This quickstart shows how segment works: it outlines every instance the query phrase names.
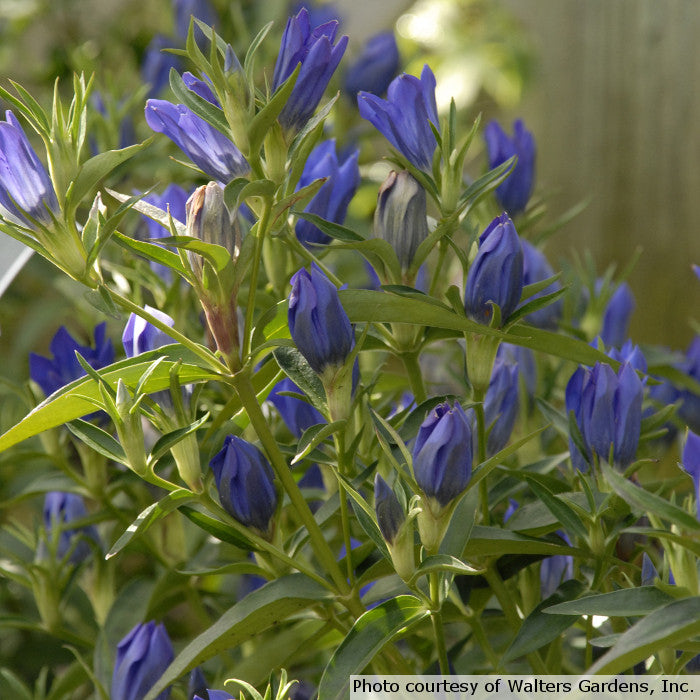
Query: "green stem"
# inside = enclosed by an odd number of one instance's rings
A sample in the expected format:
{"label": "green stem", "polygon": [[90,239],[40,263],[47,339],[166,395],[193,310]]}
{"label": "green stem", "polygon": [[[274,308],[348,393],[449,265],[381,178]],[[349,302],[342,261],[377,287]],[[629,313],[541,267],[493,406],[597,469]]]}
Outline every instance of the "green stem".
{"label": "green stem", "polygon": [[337,561],[298,486],[268,426],[259,404],[248,373],[243,371],[233,378],[233,384],[255,431],[263,446],[280,481],[299,517],[309,533],[310,542],[319,561],[330,576],[340,594],[344,596],[349,610],[358,616],[365,611],[357,598],[351,596],[351,589],[343,574]]}
{"label": "green stem", "polygon": [[[352,549],[350,524],[346,491],[342,480],[338,478],[338,490],[342,531],[346,554],[346,574],[351,586],[355,585],[355,574],[353,569],[351,553]],[[345,460],[345,445],[344,430],[334,434],[334,438],[338,462],[338,472],[344,476],[348,476],[348,469]]]}
{"label": "green stem", "polygon": [[225,366],[205,347],[189,339],[180,332],[164,323],[141,307],[122,295],[108,287],[104,285],[103,289],[107,291],[110,296],[119,306],[128,311],[134,313],[163,332],[174,340],[186,347],[205,362],[208,366],[218,373],[226,370]]}
{"label": "green stem", "polygon": [[502,666],[501,661],[495,652],[485,632],[479,615],[473,612],[467,619],[475,637],[481,649],[485,654],[491,663],[493,671],[498,672],[502,671]]}
{"label": "green stem", "polygon": [[[486,439],[485,416],[482,396],[475,396],[476,403],[474,407],[477,425],[477,449],[478,463],[481,464],[486,460]],[[479,488],[482,516],[482,522],[486,527],[490,522],[490,515],[487,479],[482,479],[479,484]]]}
{"label": "green stem", "polygon": [[440,578],[439,572],[432,572],[430,575],[430,589],[432,606],[431,613],[431,619],[438,652],[438,661],[441,674],[446,675],[450,674],[449,660],[447,653],[439,596]]}
{"label": "green stem", "polygon": [[246,308],[242,350],[241,353],[244,363],[250,351],[250,345],[252,337],[252,329],[253,325],[259,272],[262,260],[263,243],[270,226],[270,218],[272,203],[270,199],[266,198],[263,203],[263,210],[257,225],[254,254],[251,266],[251,271],[249,283],[248,300]]}
{"label": "green stem", "polygon": [[447,241],[445,237],[440,239],[438,246],[438,259],[433,277],[431,283],[429,293],[430,296],[435,296],[439,282],[441,278],[442,268],[443,267],[447,251]]}
{"label": "green stem", "polygon": [[419,405],[427,399],[427,395],[419,362],[419,356],[417,352],[403,352],[401,357],[408,376],[409,382],[417,405]]}

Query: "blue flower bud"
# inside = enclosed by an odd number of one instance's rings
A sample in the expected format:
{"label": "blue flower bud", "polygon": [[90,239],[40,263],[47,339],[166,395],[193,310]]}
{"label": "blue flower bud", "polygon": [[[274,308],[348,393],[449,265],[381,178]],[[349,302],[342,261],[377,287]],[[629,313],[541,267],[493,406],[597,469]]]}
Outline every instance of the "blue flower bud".
{"label": "blue flower bud", "polygon": [[157,34],[153,38],[146,49],[141,67],[141,78],[149,87],[148,97],[156,97],[169,83],[170,69],[180,71],[182,66],[181,59],[175,54],[163,50],[171,48],[178,42],[174,39]]}
{"label": "blue flower bud", "polygon": [[[355,149],[342,162],[337,158],[335,139],[329,139],[315,147],[308,158],[296,189],[298,190],[310,184],[317,178],[328,178],[303,211],[315,214],[326,220],[340,224],[344,223],[349,204],[360,182],[358,163],[359,152]],[[304,245],[329,243],[330,238],[311,222],[300,219],[296,224],[295,229],[297,237]]]}
{"label": "blue flower bud", "polygon": [[491,304],[495,302],[500,308],[503,321],[515,310],[520,300],[523,284],[523,254],[519,237],[511,220],[505,213],[492,221],[480,237],[478,252],[468,272],[465,291],[465,309],[468,316],[482,324],[488,324],[493,312]]}
{"label": "blue flower bud", "polygon": [[653,585],[655,580],[660,577],[657,570],[648,554],[644,551],[642,561],[641,584],[643,586]]}
{"label": "blue flower bud", "polygon": [[213,690],[206,690],[206,698],[199,695],[194,696],[193,700],[206,700],[208,697],[208,700],[234,700],[232,696],[225,691]]}
{"label": "blue flower bud", "polygon": [[99,536],[94,526],[90,525],[77,528],[68,527],[72,522],[86,518],[88,514],[82,498],[72,493],[54,491],[46,493],[43,509],[43,521],[48,541],[52,541],[55,531],[59,531],[55,555],[61,560],[72,548],[70,561],[76,564],[85,560],[90,555],[90,546],[85,538],[89,538],[99,546],[100,542]]}
{"label": "blue flower bud", "polygon": [[397,254],[401,266],[404,271],[410,267],[418,247],[428,236],[425,190],[408,171],[392,171],[379,189],[374,219],[374,235],[389,242]]}
{"label": "blue flower bud", "polygon": [[296,83],[286,104],[279,115],[279,122],[286,131],[299,131],[314,112],[326,88],[346,49],[348,37],[344,36],[334,45],[338,24],[336,19],[312,28],[307,10],[303,8],[296,15],[288,19],[282,40],[273,75],[273,91],[280,87],[291,75],[300,62],[301,66]]}
{"label": "blue flower bud", "polygon": [[[175,658],[172,645],[164,625],[151,621],[144,624],[138,624],[122,639],[118,646],[111,688],[110,700],[141,700],[154,685]],[[170,688],[157,695],[156,700],[167,700],[170,696]]]}
{"label": "blue flower bud", "polygon": [[194,700],[194,697],[198,695],[206,697],[204,694],[207,692],[207,681],[200,667],[196,666],[190,673],[188,681],[187,694],[187,700]]}
{"label": "blue flower bud", "polygon": [[537,385],[537,368],[534,354],[531,349],[507,343],[500,343],[497,353],[496,358],[512,365],[517,365],[519,373],[523,378],[525,387],[528,397],[532,400],[535,396]]}
{"label": "blue flower bud", "polygon": [[290,392],[302,394],[302,390],[289,378],[285,378],[277,383],[268,397],[268,399],[276,408],[290,432],[298,438],[311,426],[326,422],[322,415],[311,404],[304,400],[285,395],[281,392]]}
{"label": "blue flower bud", "polygon": [[30,376],[48,396],[64,386],[86,374],[75,355],[76,351],[84,358],[91,367],[98,370],[114,363],[114,350],[111,340],[106,337],[106,323],[102,322],[94,328],[95,348],[80,345],[69,333],[63,325],[54,336],[49,347],[54,359],[48,358],[32,353],[29,358]]}
{"label": "blue flower bud", "polygon": [[513,136],[509,137],[495,120],[486,125],[484,133],[489,159],[489,166],[492,170],[512,157],[517,155],[517,163],[503,183],[496,188],[496,197],[502,207],[512,216],[516,215],[525,210],[533,188],[536,147],[533,136],[525,127],[522,120],[518,119],[513,122]]}
{"label": "blue flower bud", "polygon": [[622,363],[617,375],[609,365],[598,363],[591,369],[579,367],[568,383],[566,391],[566,409],[573,412],[586,449],[585,454],[581,454],[571,439],[570,444],[574,465],[580,469],[585,469],[585,462],[591,462],[594,455],[607,462],[612,448],[612,463],[623,468],[634,462],[640,435],[643,385],[636,372],[629,363]]}
{"label": "blue flower bud", "polygon": [[[122,337],[122,341],[126,355],[130,358],[145,352],[151,351],[174,342],[172,338],[136,314],[132,313],[127,322]],[[173,319],[165,313],[147,305],[143,308],[150,314],[172,328],[174,324]]]}
{"label": "blue flower bud", "polygon": [[45,168],[30,143],[19,122],[12,112],[8,110],[4,121],[0,119],[0,205],[12,214],[29,223],[25,213],[30,217],[46,225],[52,224],[52,214],[59,214],[59,206],[51,180]]}
{"label": "blue flower bud", "polygon": [[204,172],[211,177],[225,184],[237,177],[247,174],[249,166],[242,154],[232,141],[198,116],[182,103],[176,105],[164,100],[151,99],[146,102],[145,114],[147,123],[151,129],[168,137]]}
{"label": "blue flower bud", "polygon": [[604,312],[602,328],[600,335],[606,347],[619,347],[623,345],[628,335],[631,315],[635,307],[635,300],[628,283],[622,282],[612,295]]}
{"label": "blue flower bud", "polygon": [[[175,14],[175,26],[176,32],[183,40],[187,39],[191,18],[191,16],[210,26],[217,26],[219,23],[218,15],[208,0],[173,0],[173,6]],[[201,34],[201,30],[197,29],[195,30]]]}
{"label": "blue flower bud", "polygon": [[472,433],[470,422],[460,404],[456,402],[452,408],[447,402],[438,405],[430,412],[421,426],[413,450],[413,468],[416,481],[427,497],[434,498],[442,508],[459,495],[466,487],[471,476],[472,464]]}
{"label": "blue flower bud", "polygon": [[518,413],[519,403],[519,373],[517,365],[509,364],[500,360],[496,360],[493,367],[491,380],[488,387],[484,401],[485,426],[488,432],[486,451],[489,456],[496,454],[506,446],[510,437]]}
{"label": "blue flower bud", "polygon": [[[569,555],[554,555],[544,559],[541,563],[540,571],[541,591],[542,598],[545,599],[552,595],[563,581],[573,578],[573,557]],[[558,534],[567,544],[571,544],[566,534],[558,530]]]}
{"label": "blue flower bud", "polygon": [[682,464],[686,472],[692,477],[694,486],[697,514],[698,519],[700,520],[700,436],[696,434],[691,430],[688,430],[685,444],[683,449],[682,458]]}
{"label": "blue flower bud", "polygon": [[399,70],[400,60],[398,48],[393,32],[382,32],[368,39],[360,54],[346,71],[344,82],[345,90],[354,98],[360,90],[379,96],[383,95],[387,90],[388,86]]}
{"label": "blue flower bud", "polygon": [[[554,272],[551,266],[542,252],[526,240],[521,240],[523,255],[523,286],[540,282],[553,276]],[[525,319],[537,327],[545,329],[555,329],[563,313],[563,300],[560,298],[547,306],[531,313]],[[559,290],[562,286],[556,281],[527,300],[531,301]]]}
{"label": "blue flower bud", "polygon": [[291,335],[297,347],[314,371],[320,374],[328,367],[339,367],[345,362],[354,345],[354,333],[348,317],[341,304],[336,288],[314,263],[309,271],[303,268],[296,273],[291,280],[292,288],[289,299],[288,323]]}
{"label": "blue flower bud", "polygon": [[609,357],[620,362],[627,362],[635,369],[646,374],[648,368],[646,359],[638,345],[633,344],[631,340],[627,340],[619,349],[616,347],[611,347],[607,353]]}
{"label": "blue flower bud", "polygon": [[428,172],[432,171],[432,162],[437,143],[430,124],[439,129],[439,122],[435,97],[436,80],[429,66],[425,65],[420,78],[403,73],[392,81],[388,88],[386,100],[370,93],[362,91],[358,93],[358,105],[361,116],[371,122],[389,141],[398,150],[414,165],[419,169]]}
{"label": "blue flower bud", "polygon": [[236,436],[230,435],[225,438],[223,449],[210,460],[210,466],[214,474],[221,503],[228,513],[242,524],[256,529],[265,535],[269,534],[272,517],[277,506],[277,494],[274,486],[272,469],[267,459],[257,447]]}
{"label": "blue flower bud", "polygon": [[375,511],[379,528],[383,537],[389,544],[393,543],[398,533],[401,526],[405,520],[405,514],[401,505],[396,495],[378,472],[375,477],[374,493],[375,495]]}
{"label": "blue flower bud", "polygon": [[[694,431],[700,433],[700,395],[688,389],[683,389],[680,394],[682,400],[678,412],[679,417]],[[685,360],[681,365],[680,369],[696,381],[700,381],[700,335],[696,335],[690,344],[686,353]]]}

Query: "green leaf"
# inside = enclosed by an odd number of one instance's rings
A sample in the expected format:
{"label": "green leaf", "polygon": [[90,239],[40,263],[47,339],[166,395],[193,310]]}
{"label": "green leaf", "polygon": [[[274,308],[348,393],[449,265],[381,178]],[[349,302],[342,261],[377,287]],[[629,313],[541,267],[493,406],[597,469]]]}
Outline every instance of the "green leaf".
{"label": "green leaf", "polygon": [[119,232],[115,232],[112,237],[120,246],[130,251],[138,254],[153,262],[166,266],[179,274],[186,279],[189,279],[189,275],[182,263],[178,255],[158,245],[149,242],[136,240],[124,235]]}
{"label": "green leaf", "polygon": [[123,149],[107,151],[92,157],[82,165],[76,177],[69,186],[66,196],[68,212],[74,212],[80,202],[96,188],[102,178],[106,176],[119,165],[129,159],[152,143],[153,136],[140,143],[129,146]]}
{"label": "green leaf", "polygon": [[321,424],[313,425],[304,432],[299,441],[297,447],[297,452],[291,462],[294,465],[305,457],[328,437],[334,433],[344,429],[347,422],[345,419],[328,424]]}
{"label": "green leaf", "polygon": [[547,614],[564,615],[595,615],[613,617],[643,616],[648,614],[672,601],[672,597],[653,586],[643,586],[635,588],[622,589],[606,593],[587,596],[566,602],[558,603],[544,609]]}
{"label": "green leaf", "polygon": [[301,574],[293,574],[272,581],[248,595],[220,616],[215,622],[183,649],[143,700],[154,700],[166,688],[185,673],[219,653],[224,653],[239,646],[245,641],[307,608],[332,601],[332,595],[323,586]]}
{"label": "green leaf", "polygon": [[187,107],[195,114],[221,133],[230,139],[231,135],[230,128],[228,123],[221,108],[205,99],[193,91],[188,89],[180,75],[175,68],[171,68],[169,76],[169,83],[176,99]]}
{"label": "green leaf", "polygon": [[[94,411],[95,403],[102,399],[98,382],[89,377],[84,377],[69,384],[53,394],[35,408],[23,419],[0,437],[0,451],[51,428],[61,425]],[[170,388],[170,369],[181,359],[178,374],[181,384],[203,381],[218,378],[215,373],[190,363],[197,360],[190,351],[177,343],[125,360],[120,361],[100,370],[99,374],[112,388],[116,388],[118,380],[122,379],[128,388],[133,389],[143,374],[149,370],[153,360],[164,355],[167,359],[161,363],[143,388],[148,393]]]}
{"label": "green leaf", "polygon": [[477,575],[482,574],[484,570],[477,569],[463,562],[459,558],[444,554],[438,554],[427,557],[414,572],[409,583],[415,582],[419,577],[427,575],[433,572],[448,572],[461,575]]}
{"label": "green leaf", "polygon": [[691,597],[676,601],[656,610],[638,622],[620,636],[613,647],[588,669],[588,674],[611,675],[623,672],[662,648],[676,646],[700,633],[700,597]]}
{"label": "green leaf", "polygon": [[634,484],[615,472],[611,467],[606,464],[601,463],[601,468],[609,485],[624,501],[647,513],[666,519],[682,528],[696,532],[700,530],[700,523],[696,518],[680,508]]}
{"label": "green leaf", "polygon": [[170,493],[159,501],[150,505],[142,511],[136,519],[117,540],[104,557],[107,559],[113,557],[135,538],[141,536],[156,522],[186,503],[196,498],[193,493],[185,489],[179,489]]}
{"label": "green leaf", "polygon": [[570,533],[575,535],[585,541],[588,534],[587,529],[576,512],[566,503],[560,499],[535,477],[531,475],[525,475],[531,490],[535,495],[550,511],[562,526]]}
{"label": "green leaf", "polygon": [[585,588],[584,583],[571,579],[562,583],[553,594],[540,603],[525,619],[516,636],[505,654],[504,661],[508,662],[537,650],[557,638],[579,618],[578,614],[554,617],[544,614],[544,609],[561,601],[567,601],[580,595]]}
{"label": "green leaf", "polygon": [[152,448],[149,458],[149,462],[154,463],[170,450],[171,448],[182,440],[188,435],[199,429],[211,416],[207,413],[198,420],[189,425],[174,430],[160,437]]}
{"label": "green leaf", "polygon": [[118,441],[114,439],[111,435],[97,426],[84,420],[78,419],[67,424],[68,429],[80,440],[95,451],[111,460],[121,464],[127,463],[126,456],[122,447]]}
{"label": "green leaf", "polygon": [[446,555],[456,558],[461,559],[472,532],[479,501],[479,489],[471,489],[463,495],[455,508],[446,532],[440,545],[440,555]]}
{"label": "green leaf", "polygon": [[318,215],[310,212],[296,211],[292,211],[294,215],[311,223],[318,227],[322,232],[334,239],[347,243],[352,243],[366,240],[363,236],[348,228],[339,224],[324,219]]}
{"label": "green leaf", "polygon": [[[221,541],[226,542],[246,551],[256,551],[258,548],[253,542],[246,538],[244,533],[234,529],[229,525],[207,515],[186,505],[182,505],[179,509],[189,520],[202,529]],[[243,525],[240,530],[244,530]]]}
{"label": "green leaf", "polygon": [[159,238],[158,241],[162,244],[193,251],[200,255],[210,262],[214,269],[220,273],[228,266],[232,264],[232,255],[230,251],[223,246],[206,242],[190,236],[172,236]]}
{"label": "green leaf", "polygon": [[506,178],[514,166],[517,158],[513,156],[502,164],[489,171],[471,184],[463,194],[460,199],[457,206],[457,211],[461,212],[465,207],[473,207],[481,198],[500,185]]}
{"label": "green leaf", "polygon": [[302,355],[295,347],[282,346],[275,349],[273,354],[280,367],[284,372],[306,395],[317,410],[324,416],[327,412],[325,391],[319,378]]}
{"label": "green leaf", "polygon": [[423,607],[419,599],[409,595],[402,595],[384,602],[360,617],[335,652],[325,669],[319,687],[319,697],[325,700],[342,700],[347,697],[347,687],[351,675],[360,673],[384,646],[398,636],[424,619],[429,613]]}
{"label": "green leaf", "polygon": [[542,539],[532,537],[490,526],[477,526],[473,528],[471,536],[465,548],[464,557],[469,558],[480,556],[500,556],[504,554],[537,554],[548,555],[561,554],[575,556],[585,554],[582,550]]}

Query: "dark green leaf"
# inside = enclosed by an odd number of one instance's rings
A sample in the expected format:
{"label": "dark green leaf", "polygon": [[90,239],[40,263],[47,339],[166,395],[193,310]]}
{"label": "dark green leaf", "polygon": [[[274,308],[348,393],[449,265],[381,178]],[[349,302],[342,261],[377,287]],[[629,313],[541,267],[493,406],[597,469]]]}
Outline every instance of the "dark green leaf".
{"label": "dark green leaf", "polygon": [[504,554],[535,554],[550,555],[561,554],[574,556],[584,554],[581,550],[547,540],[527,536],[493,527],[475,525],[473,529],[471,536],[465,548],[464,557],[471,558],[479,556],[500,556]]}
{"label": "dark green leaf", "polygon": [[635,588],[623,589],[607,593],[587,596],[574,600],[553,604],[543,609],[545,613],[558,615],[595,615],[611,617],[620,616],[624,617],[646,615],[671,602],[672,597],[653,586],[644,586]]}
{"label": "dark green leaf", "polygon": [[244,533],[234,529],[228,525],[203,513],[183,504],[179,509],[187,518],[199,527],[223,542],[227,542],[243,550],[255,551],[258,547],[246,538]]}
{"label": "dark green leaf", "polygon": [[313,371],[299,351],[293,347],[282,346],[275,349],[273,354],[280,367],[285,373],[307,396],[316,409],[324,415],[326,412],[326,400],[324,388],[317,374]]}

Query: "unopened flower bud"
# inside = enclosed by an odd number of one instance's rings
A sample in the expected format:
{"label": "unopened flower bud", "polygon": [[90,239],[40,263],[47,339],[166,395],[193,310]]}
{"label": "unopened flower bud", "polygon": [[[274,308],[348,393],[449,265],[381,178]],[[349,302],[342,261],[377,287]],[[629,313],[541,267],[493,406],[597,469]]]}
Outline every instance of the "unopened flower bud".
{"label": "unopened flower bud", "polygon": [[393,543],[398,533],[401,526],[405,520],[405,515],[402,507],[396,495],[383,478],[377,473],[375,479],[375,511],[379,527],[383,537],[389,544]]}
{"label": "unopened flower bud", "polygon": [[426,192],[416,179],[407,171],[392,171],[379,189],[376,211],[374,217],[374,235],[389,242],[396,252],[403,271],[409,268],[418,247],[428,236],[428,230],[426,210]]}

